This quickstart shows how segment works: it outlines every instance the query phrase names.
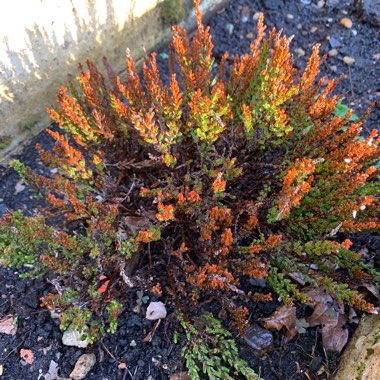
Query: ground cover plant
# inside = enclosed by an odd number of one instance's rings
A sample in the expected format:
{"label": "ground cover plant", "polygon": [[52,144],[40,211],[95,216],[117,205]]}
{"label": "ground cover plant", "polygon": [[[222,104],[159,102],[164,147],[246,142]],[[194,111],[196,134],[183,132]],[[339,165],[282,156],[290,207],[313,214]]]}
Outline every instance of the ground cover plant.
{"label": "ground cover plant", "polygon": [[[225,55],[216,74],[213,70],[212,44],[208,29],[203,27],[198,10],[198,31],[190,44],[183,29],[175,27],[170,61],[172,77],[168,87],[161,82],[153,54],[145,60],[141,80],[131,58],[127,57],[126,82],[119,79],[106,61],[109,84],[91,62],[79,77],[79,89],[73,84],[61,88],[58,98],[61,107],[48,111],[64,132],[49,132],[57,142],[53,153],[40,150],[42,161],[56,172],[49,178],[36,174],[19,162],[12,163],[23,178],[43,194],[51,206],[33,217],[25,217],[18,211],[5,215],[0,228],[0,244],[3,264],[30,267],[28,274],[35,276],[54,276],[55,292],[41,300],[43,305],[59,313],[63,330],[70,324],[93,340],[108,331],[115,331],[126,287],[138,284],[149,288],[159,296],[174,298],[182,325],[188,332],[189,344],[183,351],[193,378],[199,377],[201,361],[211,364],[202,368],[212,378],[222,362],[229,363],[234,360],[224,355],[219,343],[224,331],[213,317],[203,313],[201,305],[206,300],[218,300],[242,333],[250,312],[245,305],[270,299],[272,295],[251,292],[242,285],[247,278],[264,278],[285,304],[314,301],[310,287],[326,289],[333,297],[361,310],[374,313],[374,308],[356,289],[368,281],[378,282],[379,276],[357,253],[350,250],[350,240],[337,238],[338,233],[378,229],[378,138],[375,130],[368,138],[360,138],[361,119],[352,121],[352,111],[337,117],[336,110],[341,97],[331,94],[337,81],[316,80],[320,60],[316,45],[304,73],[297,73],[288,48],[290,40],[273,30],[266,37],[262,16],[259,20],[257,35],[249,53],[232,61]],[[256,376],[240,363],[237,368],[220,368],[225,379],[235,370],[248,378]],[[201,325],[189,316],[197,314],[204,320]],[[210,351],[218,354],[203,361]],[[239,306],[230,300],[238,295]]]}

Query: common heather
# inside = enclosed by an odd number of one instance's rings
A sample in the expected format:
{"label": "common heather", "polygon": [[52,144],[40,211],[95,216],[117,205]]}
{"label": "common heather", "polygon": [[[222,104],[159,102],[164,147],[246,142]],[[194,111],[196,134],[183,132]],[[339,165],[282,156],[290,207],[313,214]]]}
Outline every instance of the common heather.
{"label": "common heather", "polygon": [[[105,59],[106,79],[92,62],[87,62],[87,69],[82,68],[76,82],[60,88],[57,106],[47,110],[62,132],[48,131],[56,142],[52,153],[37,146],[43,163],[57,171],[48,177],[37,174],[17,160],[12,164],[24,180],[44,194],[48,205],[33,216],[24,216],[20,211],[8,212],[0,222],[0,251],[3,265],[28,266],[30,276],[55,276],[55,289],[41,301],[44,306],[59,313],[62,329],[70,324],[92,340],[116,329],[118,316],[126,305],[125,294],[132,286],[149,289],[163,300],[173,299],[183,325],[188,327],[193,313],[200,315],[205,312],[197,301],[214,300],[240,327],[248,326],[249,304],[268,301],[276,294],[284,304],[311,301],[305,287],[324,288],[336,299],[365,312],[375,312],[375,308],[358,289],[366,281],[379,282],[380,274],[353,249],[347,233],[379,229],[379,138],[376,129],[367,137],[360,137],[364,116],[353,122],[351,110],[343,116],[336,116],[336,108],[343,96],[331,94],[339,81],[317,78],[321,61],[318,45],[314,46],[305,70],[301,72],[295,68],[289,48],[290,39],[274,29],[266,33],[262,14],[258,20],[256,37],[247,54],[230,59],[227,52],[216,66],[209,28],[202,25],[198,0],[195,2],[198,28],[190,42],[185,29],[174,25],[169,61],[171,77],[168,86],[161,80],[154,52],[145,58],[140,75],[131,56],[127,54],[125,78],[118,77]],[[247,279],[264,279],[274,294],[250,291]]]}

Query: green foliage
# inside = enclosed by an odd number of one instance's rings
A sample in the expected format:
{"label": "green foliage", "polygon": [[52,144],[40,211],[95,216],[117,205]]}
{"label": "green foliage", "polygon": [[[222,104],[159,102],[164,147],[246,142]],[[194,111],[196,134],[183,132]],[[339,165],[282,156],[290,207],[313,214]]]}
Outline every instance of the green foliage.
{"label": "green foliage", "polygon": [[203,378],[202,373],[206,375],[208,379],[213,380],[221,379],[230,380],[235,380],[240,375],[242,379],[255,380],[262,379],[250,368],[246,362],[239,357],[238,350],[230,332],[223,327],[220,321],[216,319],[209,313],[204,313],[198,322],[201,327],[196,327],[179,316],[181,325],[185,332],[187,341],[186,345],[182,349],[182,354],[186,361],[186,366],[188,370],[188,374],[192,380],[198,380]]}

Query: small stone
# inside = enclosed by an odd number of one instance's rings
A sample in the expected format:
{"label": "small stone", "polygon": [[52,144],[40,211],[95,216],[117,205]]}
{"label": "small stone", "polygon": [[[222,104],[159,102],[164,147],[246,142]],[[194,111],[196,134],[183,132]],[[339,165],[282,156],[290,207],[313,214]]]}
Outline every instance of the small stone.
{"label": "small stone", "polygon": [[340,47],[341,46],[341,42],[336,38],[334,37],[330,37],[329,41],[331,48],[335,49],[336,48]]}
{"label": "small stone", "polygon": [[355,63],[355,59],[351,57],[347,56],[346,55],[343,59],[344,63],[348,64],[346,65],[351,65]]}
{"label": "small stone", "polygon": [[346,17],[340,20],[340,24],[344,26],[345,28],[350,29],[351,29],[353,24],[351,20],[352,19],[350,19]]}
{"label": "small stone", "polygon": [[319,29],[315,26],[313,26],[310,30],[311,33],[314,33]]}
{"label": "small stone", "polygon": [[303,5],[310,5],[311,4],[311,0],[300,0],[300,3]]}
{"label": "small stone", "polygon": [[90,371],[94,365],[96,361],[96,356],[92,353],[90,354],[85,354],[81,355],[76,363],[74,368],[69,377],[75,380],[80,380],[85,378]]}
{"label": "small stone", "polygon": [[243,337],[247,344],[251,347],[258,353],[263,353],[268,350],[272,348],[273,344],[273,336],[271,332],[265,329],[264,329],[257,325],[254,325],[248,328]]}
{"label": "small stone", "polygon": [[318,4],[316,5],[318,9],[320,9],[324,7],[325,3],[325,2],[324,0],[320,0],[316,3]]}
{"label": "small stone", "polygon": [[249,39],[253,39],[254,35],[252,32],[250,32],[246,34],[246,38]]}
{"label": "small stone", "polygon": [[165,305],[161,302],[151,302],[148,307],[146,313],[146,319],[151,320],[164,319],[167,315],[167,313]]}
{"label": "small stone", "polygon": [[295,52],[299,58],[300,57],[301,57],[305,55],[305,51],[301,48],[297,48],[296,50],[295,48]]}
{"label": "small stone", "polygon": [[333,18],[327,18],[327,22],[332,23],[334,21]]}
{"label": "small stone", "polygon": [[298,23],[300,24],[297,24],[296,28],[300,30],[301,28],[302,30],[302,24]]}
{"label": "small stone", "polygon": [[354,37],[355,36],[358,34],[358,31],[354,29],[351,30],[351,31]]}
{"label": "small stone", "polygon": [[330,57],[334,57],[338,55],[338,50],[334,49],[331,49],[328,53],[328,54]]}
{"label": "small stone", "polygon": [[82,340],[80,339],[81,335],[81,333],[76,330],[74,330],[69,327],[63,334],[62,339],[63,344],[69,346],[73,346],[81,348],[85,348],[88,346],[88,342],[86,340]]}
{"label": "small stone", "polygon": [[234,25],[230,23],[227,23],[225,27],[226,27],[227,32],[231,35],[232,35],[234,29]]}
{"label": "small stone", "polygon": [[15,186],[15,192],[14,194],[16,195],[21,192],[25,190],[26,187],[20,182],[18,182]]}
{"label": "small stone", "polygon": [[261,12],[256,12],[253,16],[253,20],[255,21],[259,19],[260,13]]}
{"label": "small stone", "polygon": [[293,20],[294,19],[294,15],[290,14],[287,14],[287,17],[289,20]]}
{"label": "small stone", "polygon": [[338,71],[337,70],[337,66],[335,65],[331,66],[330,69],[334,72]]}

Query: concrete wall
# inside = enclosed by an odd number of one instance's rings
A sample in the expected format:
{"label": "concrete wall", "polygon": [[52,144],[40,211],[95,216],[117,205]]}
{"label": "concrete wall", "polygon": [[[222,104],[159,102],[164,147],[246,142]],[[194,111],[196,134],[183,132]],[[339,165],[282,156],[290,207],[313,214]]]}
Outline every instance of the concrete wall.
{"label": "concrete wall", "polygon": [[[116,69],[122,69],[125,61],[125,51],[128,47],[135,58],[142,56],[144,49],[149,50],[162,41],[170,34],[170,22],[177,22],[183,19],[186,26],[194,26],[194,17],[191,13],[191,0],[13,0],[4,2],[0,15],[0,158],[12,151],[23,141],[49,124],[49,119],[45,111],[46,107],[54,102],[59,85],[76,76],[78,63],[90,59],[101,65],[102,56],[106,56]],[[220,6],[223,0],[202,0],[202,10],[206,14]]]}

